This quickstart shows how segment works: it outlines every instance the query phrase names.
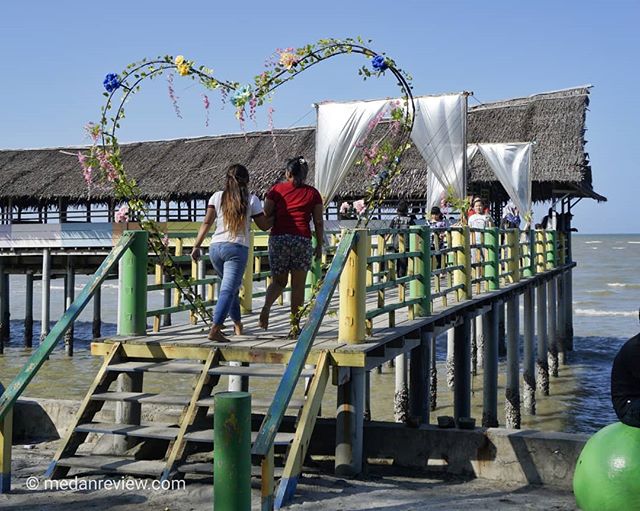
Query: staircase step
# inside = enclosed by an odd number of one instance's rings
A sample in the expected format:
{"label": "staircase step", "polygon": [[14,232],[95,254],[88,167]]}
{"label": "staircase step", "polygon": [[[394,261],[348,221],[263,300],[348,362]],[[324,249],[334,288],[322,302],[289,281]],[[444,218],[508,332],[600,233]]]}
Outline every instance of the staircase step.
{"label": "staircase step", "polygon": [[149,372],[170,373],[193,374],[200,374],[203,368],[203,364],[195,362],[178,361],[173,360],[169,361],[158,362],[142,361],[131,361],[108,365],[107,371],[115,372]]}
{"label": "staircase step", "polygon": [[98,393],[91,396],[91,400],[101,401],[132,402],[144,404],[160,404],[182,406],[187,406],[192,396],[182,395],[158,394],[142,392],[111,392]]}
{"label": "staircase step", "polygon": [[81,456],[76,455],[71,457],[58,460],[57,465],[64,467],[89,469],[99,471],[135,475],[159,477],[165,467],[165,462],[161,460],[136,460],[132,458],[112,456],[93,455]]}
{"label": "staircase step", "polygon": [[[141,392],[121,392],[110,391],[94,394],[91,399],[97,401],[122,402],[131,402],[143,404],[159,404],[179,406],[187,406],[192,396],[184,395],[160,394]],[[272,401],[269,399],[252,398],[252,408],[256,409],[267,408],[271,405]],[[214,396],[198,400],[198,406],[205,407],[214,407]],[[304,399],[292,399],[289,404],[288,409],[300,409],[304,404]]]}
{"label": "staircase step", "polygon": [[[169,440],[175,439],[179,431],[179,428],[166,425],[138,425],[93,422],[85,424],[79,425],[75,428],[75,432],[97,433],[102,434],[121,435],[130,437]],[[213,443],[214,434],[212,429],[190,431],[185,434],[185,440],[194,442],[207,443]],[[280,432],[276,434],[274,445],[288,445],[293,441],[294,433],[282,433]],[[258,433],[253,431],[250,438],[253,444]]]}
{"label": "staircase step", "polygon": [[[282,377],[285,370],[285,366],[279,366],[219,366],[209,370],[209,374],[216,375],[234,375],[243,376],[266,377]],[[300,377],[311,377],[314,373],[314,369],[303,369]]]}
{"label": "staircase step", "polygon": [[149,438],[167,440],[174,440],[179,432],[179,428],[166,425],[135,425],[111,423],[106,423],[93,422],[79,425],[75,428],[75,432],[99,433],[103,434],[120,435],[139,438]]}

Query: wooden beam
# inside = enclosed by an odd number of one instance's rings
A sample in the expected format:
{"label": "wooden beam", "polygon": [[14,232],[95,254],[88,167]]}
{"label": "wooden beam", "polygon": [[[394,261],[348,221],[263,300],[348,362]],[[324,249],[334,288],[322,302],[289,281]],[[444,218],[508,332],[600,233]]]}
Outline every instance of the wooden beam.
{"label": "wooden beam", "polygon": [[329,377],[330,358],[327,352],[322,352],[318,360],[315,372],[298,423],[294,439],[287,455],[283,474],[280,480],[275,500],[275,508],[277,509],[288,504],[293,496],[299,479],[302,472],[302,468],[316,420]]}

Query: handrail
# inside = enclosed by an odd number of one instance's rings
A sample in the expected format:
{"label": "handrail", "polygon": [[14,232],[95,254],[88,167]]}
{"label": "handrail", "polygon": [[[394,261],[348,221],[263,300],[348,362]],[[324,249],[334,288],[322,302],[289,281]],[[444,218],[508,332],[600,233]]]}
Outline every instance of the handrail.
{"label": "handrail", "polygon": [[135,239],[136,232],[128,231],[123,234],[117,244],[105,259],[92,277],[77,297],[48,334],[23,367],[7,387],[5,391],[0,398],[0,422],[9,411],[51,353],[59,341],[84,309],[96,291],[106,278],[109,272],[125,253]]}

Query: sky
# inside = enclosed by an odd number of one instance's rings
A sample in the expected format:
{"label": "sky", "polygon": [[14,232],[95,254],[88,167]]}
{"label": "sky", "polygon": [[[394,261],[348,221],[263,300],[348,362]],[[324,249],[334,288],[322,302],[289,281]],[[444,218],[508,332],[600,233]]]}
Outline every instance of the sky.
{"label": "sky", "polygon": [[[5,3],[0,7],[0,48],[4,56],[0,79],[0,149],[70,146],[88,144],[83,126],[100,118],[104,76],[142,58],[180,54],[212,69],[218,78],[248,83],[262,71],[265,59],[277,48],[296,47],[328,37],[342,38],[361,36],[372,41],[369,47],[386,54],[413,77],[414,95],[472,91],[471,105],[588,84],[593,85],[587,119],[586,148],[592,165],[594,190],[610,199],[605,204],[585,199],[574,208],[574,224],[581,233],[640,233],[640,223],[634,205],[640,181],[632,149],[637,148],[636,126],[640,117],[638,54],[640,50],[640,1],[545,0],[533,2],[487,1],[324,1],[165,2],[148,0],[97,2],[31,0]],[[217,93],[211,94],[210,122],[206,127],[200,87],[178,76],[174,82],[183,119],[176,118],[164,79],[152,81],[127,106],[127,116],[118,135],[121,142],[236,133],[241,130],[229,107],[221,111]],[[371,99],[399,96],[399,89],[390,76],[363,81],[357,74],[363,58],[353,55],[334,58],[301,75],[275,93],[273,121],[276,129],[315,124],[314,102]],[[247,130],[268,128],[266,110],[259,110],[256,121],[247,123]]]}

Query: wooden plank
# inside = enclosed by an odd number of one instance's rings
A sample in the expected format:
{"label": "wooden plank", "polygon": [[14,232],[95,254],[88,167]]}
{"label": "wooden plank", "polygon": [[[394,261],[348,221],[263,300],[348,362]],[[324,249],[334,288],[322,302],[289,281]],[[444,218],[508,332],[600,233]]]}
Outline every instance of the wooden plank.
{"label": "wooden plank", "polygon": [[143,392],[122,392],[108,391],[110,392],[98,393],[91,396],[91,400],[114,401],[116,402],[121,401],[145,404],[162,404],[169,405],[186,406],[190,400],[190,396],[186,395],[179,395],[159,394]]}
{"label": "wooden plank", "polygon": [[252,451],[254,455],[266,456],[271,448],[275,436],[304,366],[316,335],[324,318],[332,296],[346,262],[348,254],[356,241],[355,231],[349,231],[342,237],[334,258],[314,303],[308,320],[303,327],[283,377],[274,396],[274,400],[263,421],[260,432]]}
{"label": "wooden plank", "polygon": [[202,364],[185,362],[171,361],[156,362],[138,361],[129,361],[110,365],[107,370],[113,372],[150,372],[167,373],[190,374],[200,374],[203,368]]}
{"label": "wooden plank", "polygon": [[92,423],[80,424],[75,429],[76,432],[105,434],[139,438],[150,438],[168,440],[174,440],[180,430],[176,427],[157,425],[136,425],[116,423],[112,423],[90,422]]}
{"label": "wooden plank", "polygon": [[47,359],[59,341],[84,309],[94,293],[106,278],[112,267],[116,264],[134,240],[133,232],[125,232],[116,246],[104,260],[96,272],[89,280],[78,296],[62,316],[31,356],[20,372],[14,378],[0,398],[0,421],[4,417]]}
{"label": "wooden plank", "polygon": [[[176,468],[177,471],[184,474],[189,474],[212,475],[214,467],[212,462],[200,462],[187,463],[180,465]],[[252,478],[261,478],[263,474],[262,473],[261,467],[256,466],[252,466],[251,471]],[[282,467],[274,467],[274,476],[279,478],[282,473]]]}
{"label": "wooden plank", "polygon": [[[253,366],[218,366],[210,370],[208,374],[217,375],[234,375],[260,377],[281,377],[284,373],[287,367]],[[311,377],[313,374],[313,370],[306,369],[300,372],[302,377]]]}
{"label": "wooden plank", "polygon": [[61,459],[59,462],[60,466],[70,468],[83,468],[98,471],[145,476],[153,476],[157,477],[161,472],[165,462],[158,460],[136,460],[132,458],[110,456],[92,455],[90,456],[77,456]]}
{"label": "wooden plank", "polygon": [[291,447],[287,455],[285,467],[275,498],[275,508],[277,509],[288,504],[293,496],[300,476],[310,440],[328,381],[330,360],[326,351],[320,357],[307,395],[307,399],[299,420]]}

